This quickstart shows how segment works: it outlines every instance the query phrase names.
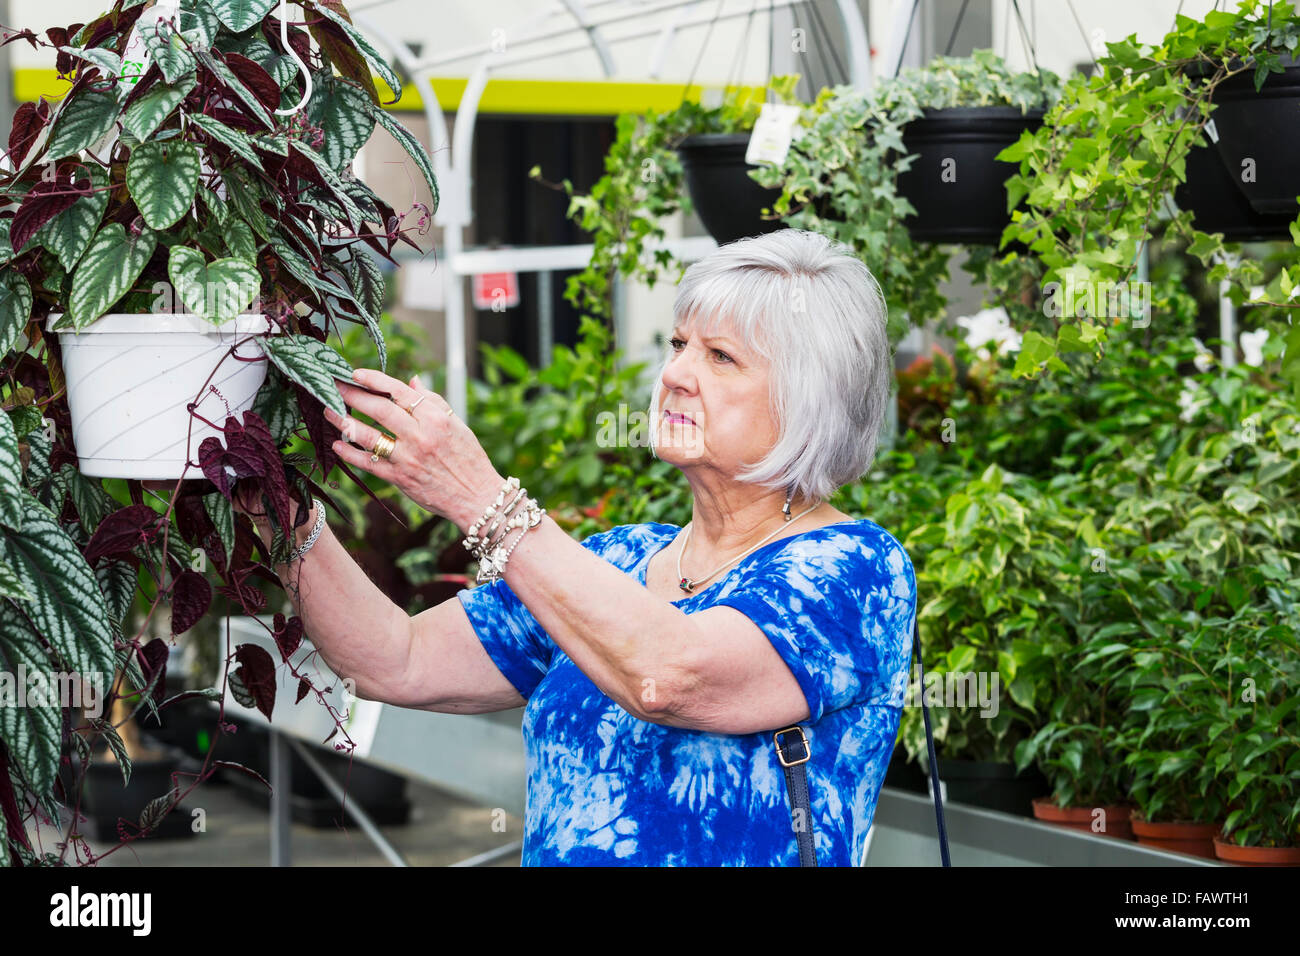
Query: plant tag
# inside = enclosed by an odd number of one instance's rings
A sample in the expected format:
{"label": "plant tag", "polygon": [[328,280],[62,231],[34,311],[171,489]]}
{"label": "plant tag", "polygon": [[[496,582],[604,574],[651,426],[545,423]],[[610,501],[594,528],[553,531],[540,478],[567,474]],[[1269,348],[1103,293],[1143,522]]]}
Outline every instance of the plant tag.
{"label": "plant tag", "polygon": [[150,56],[142,38],[142,30],[154,28],[158,22],[179,16],[179,0],[156,0],[154,5],[142,12],[131,33],[122,55],[121,68],[118,77],[120,81],[117,87],[119,98],[125,98],[148,69],[150,62]]}
{"label": "plant tag", "polygon": [[1204,128],[1206,133],[1213,144],[1219,142],[1219,136],[1213,119],[1208,119]]}
{"label": "plant tag", "polygon": [[800,113],[800,106],[765,103],[755,124],[747,149],[746,162],[753,165],[782,163],[787,155],[793,136],[794,128]]}

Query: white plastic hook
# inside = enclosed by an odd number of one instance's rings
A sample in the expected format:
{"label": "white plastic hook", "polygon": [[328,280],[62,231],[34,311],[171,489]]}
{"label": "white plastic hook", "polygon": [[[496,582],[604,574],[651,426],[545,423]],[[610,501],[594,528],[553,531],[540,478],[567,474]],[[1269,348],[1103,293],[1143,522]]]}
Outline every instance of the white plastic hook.
{"label": "white plastic hook", "polygon": [[302,98],[296,106],[290,109],[279,109],[275,110],[276,115],[291,115],[303,109],[312,95],[313,83],[308,67],[299,57],[294,49],[288,41],[287,28],[288,4],[287,0],[280,0],[280,34],[283,47],[298,65],[306,82],[306,89]]}

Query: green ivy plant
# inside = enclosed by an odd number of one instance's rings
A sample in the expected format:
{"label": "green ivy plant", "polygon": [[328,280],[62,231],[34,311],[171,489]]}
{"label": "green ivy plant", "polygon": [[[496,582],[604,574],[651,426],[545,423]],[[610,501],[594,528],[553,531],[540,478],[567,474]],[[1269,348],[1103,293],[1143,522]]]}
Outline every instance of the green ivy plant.
{"label": "green ivy plant", "polygon": [[[386,361],[379,321],[384,277],[369,253],[391,259],[392,246],[414,227],[350,172],[353,158],[378,125],[405,147],[437,199],[431,159],[415,138],[385,112],[372,69],[399,98],[402,83],[355,26],[340,0],[295,0],[308,26],[290,26],[285,48],[271,0],[182,0],[178,17],[141,29],[151,62],[143,72],[121,60],[145,0],[119,0],[91,22],[44,32],[18,31],[5,41],[52,47],[70,87],[61,100],[21,104],[14,115],[0,190],[0,662],[5,669],[121,675],[140,694],[135,709],[161,710],[167,643],[123,632],[124,615],[141,587],[151,614],[170,604],[172,634],[187,631],[211,606],[214,585],[191,562],[201,552],[214,567],[220,591],[249,615],[264,609],[265,597],[250,578],[278,584],[270,568],[284,552],[287,531],[305,519],[311,494],[331,500],[320,484],[339,462],[329,449],[339,434],[322,416],[325,405],[347,414],[333,380],[350,378],[352,367],[327,341],[329,329],[362,325]],[[127,502],[78,472],[58,339],[43,329],[51,313],[63,313],[63,328],[82,329],[106,313],[192,312],[218,325],[258,302],[268,330],[258,338],[271,369],[253,407],[202,444],[192,480],[178,481],[168,499],[127,480]],[[98,717],[79,725],[56,703],[46,707],[0,707],[0,803],[9,836],[0,840],[0,861],[40,862],[22,835],[33,807],[58,820],[60,802],[76,807],[80,796],[64,791],[56,772],[65,747],[84,773],[92,739],[104,738],[129,779],[131,762],[114,725]],[[272,716],[277,661],[253,644],[233,650],[228,683],[238,698]],[[279,534],[269,555],[249,522],[231,508],[235,482],[258,493]],[[160,795],[128,829],[127,840],[147,834],[183,794]],[[275,638],[286,660],[301,638],[301,621],[276,619]],[[279,116],[301,102],[307,83],[291,52],[307,65],[314,92],[302,112]],[[58,857],[89,854],[75,828]],[[296,436],[308,438],[310,454],[288,448]],[[115,682],[107,706],[128,690]]]}
{"label": "green ivy plant", "polygon": [[[1295,54],[1300,43],[1300,22],[1291,4],[1243,0],[1235,12],[1210,11],[1201,21],[1178,15],[1174,29],[1156,46],[1140,43],[1134,36],[1109,44],[1092,77],[1073,76],[1042,126],[1003,151],[1000,158],[1019,163],[1019,171],[1007,184],[1009,204],[1020,204],[1003,236],[1004,251],[1015,241],[1031,252],[1008,252],[982,264],[987,282],[1006,291],[1014,326],[1025,331],[1017,376],[1064,371],[1069,353],[1096,361],[1119,336],[1142,335],[1136,314],[1103,315],[1099,305],[1044,308],[1044,290],[1056,282],[1061,289],[1118,288],[1139,279],[1140,250],[1158,236],[1179,237],[1206,268],[1211,285],[1227,278],[1232,299],[1241,306],[1261,279],[1259,263],[1249,257],[1227,256],[1222,234],[1197,230],[1190,211],[1177,209],[1171,198],[1174,187],[1184,180],[1188,150],[1208,141],[1204,128],[1214,113],[1214,92],[1225,80],[1248,71],[1258,88],[1270,72],[1281,72],[1281,56]],[[1298,305],[1293,294],[1300,285],[1300,267],[1291,248],[1287,262],[1268,283],[1260,303],[1274,308],[1275,316]],[[1300,401],[1300,325],[1279,322],[1276,329],[1289,340],[1282,371]],[[1292,224],[1292,235],[1300,243],[1300,224]]]}
{"label": "green ivy plant", "polygon": [[909,168],[914,154],[907,154],[902,138],[906,125],[927,110],[964,106],[1008,106],[1026,110],[1050,106],[1060,94],[1060,79],[1048,70],[1016,74],[990,51],[978,51],[970,58],[938,57],[923,69],[909,68],[863,92],[845,85],[825,90],[803,111],[795,139],[784,163],[759,169],[753,177],[763,185],[784,189],[773,209],[789,226],[819,232],[846,244],[869,267],[880,283],[889,307],[889,336],[893,345],[914,325],[942,316],[947,305],[939,285],[948,278],[949,247],[911,240],[905,219],[917,211],[897,190],[897,173]]}
{"label": "green ivy plant", "polygon": [[[662,220],[680,211],[690,212],[692,208],[676,146],[689,135],[708,133],[734,133],[752,130],[768,92],[784,103],[792,102],[798,75],[774,76],[766,89],[727,88],[718,106],[707,106],[691,99],[664,113],[622,114],[616,119],[616,138],[604,160],[604,174],[585,195],[577,193],[567,178],[559,185],[571,199],[567,215],[593,236],[593,256],[584,270],[568,279],[565,296],[579,308],[607,320],[612,314],[613,285],[617,279],[633,279],[651,287],[665,275],[677,282],[683,267],[666,248],[649,249],[666,238]],[[530,174],[541,182],[541,168],[534,167]]]}

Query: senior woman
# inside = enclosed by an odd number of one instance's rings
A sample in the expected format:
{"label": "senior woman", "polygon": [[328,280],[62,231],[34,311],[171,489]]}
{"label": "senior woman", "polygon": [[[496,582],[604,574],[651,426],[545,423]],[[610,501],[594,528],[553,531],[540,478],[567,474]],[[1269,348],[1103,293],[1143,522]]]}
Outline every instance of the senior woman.
{"label": "senior woman", "polygon": [[[523,724],[528,759],[524,865],[800,865],[799,834],[811,833],[817,866],[858,864],[901,718],[916,601],[914,572],[904,548],[880,525],[836,511],[826,499],[870,468],[889,395],[891,367],[882,297],[866,266],[818,234],[788,229],[724,246],[689,269],[677,289],[672,335],[651,403],[653,452],[682,470],[693,492],[692,520],[683,528],[661,522],[620,526],[577,542],[495,469],[472,432],[441,396],[368,369],[355,374],[363,388],[339,385],[347,404],[387,429],[330,415],[347,440],[333,446],[344,460],[393,483],[420,505],[455,522],[473,545],[497,527],[492,579],[411,618],[379,592],[327,529],[300,558],[279,569],[316,648],[337,674],[355,679],[358,697],[446,713],[482,713],[526,705]],[[780,737],[785,759],[779,758],[772,732],[798,724],[804,729],[810,820],[792,810],[783,765],[802,757],[797,732]],[[316,514],[294,534],[301,547]]]}

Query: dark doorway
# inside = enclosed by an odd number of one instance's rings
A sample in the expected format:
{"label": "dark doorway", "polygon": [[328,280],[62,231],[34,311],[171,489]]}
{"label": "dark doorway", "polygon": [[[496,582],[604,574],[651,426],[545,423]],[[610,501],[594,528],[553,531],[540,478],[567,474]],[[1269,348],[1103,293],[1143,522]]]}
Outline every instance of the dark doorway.
{"label": "dark doorway", "polygon": [[[556,183],[568,177],[577,191],[586,193],[603,172],[603,161],[615,135],[613,119],[523,118],[484,117],[478,120],[475,136],[472,241],[479,249],[496,245],[527,246],[578,244],[590,241],[590,237],[565,216],[569,200],[563,191],[551,189],[529,178],[529,170],[536,164],[545,180]],[[475,310],[479,342],[510,346],[535,367],[549,362],[549,356],[539,356],[539,276],[535,273],[519,274],[520,305],[503,311]],[[579,314],[563,295],[570,271],[551,274],[552,342],[571,346],[576,344]],[[471,367],[479,367],[477,354],[471,358]]]}

